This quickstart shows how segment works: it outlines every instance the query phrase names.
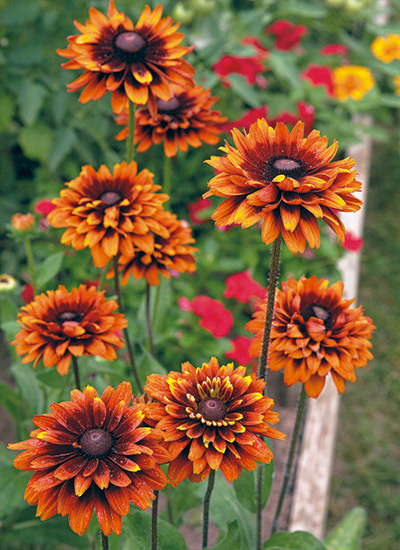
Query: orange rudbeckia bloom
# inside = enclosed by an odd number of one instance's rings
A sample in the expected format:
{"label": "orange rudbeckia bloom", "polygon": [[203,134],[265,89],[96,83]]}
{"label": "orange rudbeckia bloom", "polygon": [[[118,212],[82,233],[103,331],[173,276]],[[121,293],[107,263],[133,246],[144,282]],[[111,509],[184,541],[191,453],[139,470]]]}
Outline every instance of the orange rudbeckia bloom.
{"label": "orange rudbeckia bloom", "polygon": [[49,221],[55,228],[67,227],[60,241],[78,250],[89,247],[92,254],[94,265],[98,267],[105,266],[112,257],[121,254],[132,256],[136,247],[146,253],[152,253],[154,245],[154,234],[160,234],[167,237],[168,233],[162,225],[155,221],[154,213],[162,208],[162,204],[169,198],[167,194],[155,193],[162,187],[153,183],[153,174],[146,169],[137,173],[137,163],[133,161],[129,164],[123,162],[114,166],[113,175],[104,164],[97,172],[90,165],[83,166],[79,177],[67,183],[68,189],[62,190],[59,197],[52,201],[57,206],[48,216]]}
{"label": "orange rudbeckia bloom", "polygon": [[153,374],[148,377],[145,389],[148,394],[159,402],[158,410],[153,409],[152,416],[159,420],[156,427],[166,432],[164,436],[171,458],[166,481],[175,486],[188,477],[192,482],[201,482],[209,475],[210,471],[220,469],[228,481],[233,481],[240,476],[242,468],[252,472],[256,467],[256,460],[263,463],[268,463],[273,459],[273,454],[261,437],[284,439],[285,435],[270,426],[278,421],[278,414],[272,410],[273,400],[263,395],[265,381],[252,374],[247,376],[245,367],[234,368],[233,363],[221,366],[214,357],[197,369],[188,362],[182,363],[182,372],[171,371],[168,376]]}
{"label": "orange rudbeckia bloom", "polygon": [[18,355],[25,355],[21,363],[28,363],[34,361],[33,367],[35,368],[39,360],[43,359],[44,366],[49,368],[55,365],[59,374],[63,375],[67,374],[72,356],[77,357],[84,355],[88,356],[93,355],[102,357],[108,360],[114,360],[116,356],[115,348],[122,348],[124,344],[117,332],[127,327],[127,321],[122,313],[113,313],[119,307],[115,300],[107,300],[104,295],[104,291],[98,292],[94,286],[88,288],[83,284],[69,292],[64,286],[60,285],[57,290],[50,290],[35,297],[33,301],[22,307],[18,315],[21,331],[17,333],[14,342]]}
{"label": "orange rudbeckia bloom", "polygon": [[37,505],[37,516],[45,520],[57,514],[68,515],[70,529],[82,536],[88,528],[94,509],[102,532],[107,536],[114,532],[119,536],[122,525],[121,518],[129,513],[130,503],[145,510],[155,497],[154,491],[163,489],[166,482],[165,475],[158,464],[168,462],[169,456],[161,442],[163,433],[145,425],[145,406],[135,403],[130,407],[132,392],[130,383],[123,382],[115,389],[108,385],[100,398],[93,387],[87,386],[83,392],[76,389],[71,392],[71,400],[50,405],[51,413],[35,416],[33,422],[37,428],[31,432],[31,439],[8,445],[10,449],[24,451],[14,459],[14,466],[20,470],[35,471],[26,488],[25,498],[30,505]]}
{"label": "orange rudbeckia bloom", "polygon": [[67,87],[71,93],[84,88],[79,99],[81,103],[99,99],[109,90],[112,94],[112,108],[115,113],[121,113],[128,105],[128,99],[136,104],[142,105],[147,104],[154,117],[157,111],[156,98],[169,101],[172,97],[171,82],[183,85],[194,76],[195,69],[181,58],[192,49],[180,45],[185,35],[176,32],[179,23],[173,25],[170,17],[162,18],[162,5],[160,4],[152,11],[149,5],[145,7],[136,25],[127,17],[115,8],[114,0],[110,0],[107,16],[93,7],[89,9],[89,18],[84,25],[75,21],[75,25],[81,34],[68,37],[69,47],[57,50],[58,54],[70,60],[62,65],[66,69],[81,69],[85,72]]}
{"label": "orange rudbeckia bloom", "polygon": [[311,248],[320,247],[320,233],[317,220],[321,219],[333,229],[340,240],[344,241],[345,229],[335,211],[357,211],[363,202],[351,193],[361,189],[361,183],[355,179],[354,160],[349,158],[332,162],[338,147],[337,141],[328,147],[328,140],[315,130],[304,138],[304,124],[299,121],[291,131],[281,122],[277,123],[275,129],[268,125],[265,119],[260,119],[252,125],[248,133],[242,133],[238,128],[232,131],[235,148],[227,143],[220,149],[226,153],[226,157],[213,157],[207,162],[219,173],[208,182],[210,190],[204,194],[204,198],[214,195],[225,198],[212,215],[217,225],[241,224],[244,229],[262,220],[261,238],[265,244],[270,244],[281,234],[290,251],[294,253],[304,252],[307,241]]}
{"label": "orange rudbeckia bloom", "polygon": [[[160,282],[159,275],[160,274],[167,278],[171,278],[171,270],[175,270],[179,273],[191,273],[196,270],[194,254],[198,249],[189,245],[195,242],[189,225],[177,219],[177,216],[167,211],[159,211],[154,215],[154,219],[159,223],[164,226],[168,233],[168,237],[164,237],[160,235],[154,235],[154,249],[152,253],[146,253],[140,250],[136,250],[133,257],[123,255],[119,257],[119,267],[123,274],[121,284],[126,284],[131,273],[137,279],[145,278],[148,284],[157,286]],[[115,273],[111,272],[106,276],[109,278],[113,277]]]}
{"label": "orange rudbeckia bloom", "polygon": [[[322,390],[327,376],[331,375],[339,393],[343,393],[346,381],[355,382],[354,368],[364,367],[369,359],[374,358],[369,350],[372,346],[370,339],[374,326],[371,319],[365,316],[361,307],[352,308],[353,300],[343,300],[343,283],[339,281],[329,287],[329,281],[314,277],[303,277],[298,281],[290,279],[282,284],[282,291],[277,290],[273,321],[271,330],[268,360],[268,368],[272,371],[284,370],[284,383],[290,386],[297,382],[303,383],[308,397],[318,397]],[[253,319],[247,323],[246,329],[256,334],[250,347],[249,354],[254,357],[259,357],[261,352],[267,304],[267,299],[261,303],[261,309],[253,314]]]}
{"label": "orange rudbeckia bloom", "polygon": [[[152,146],[163,142],[164,152],[167,157],[172,157],[177,154],[178,148],[183,152],[187,152],[189,145],[195,148],[201,147],[202,142],[214,145],[218,143],[221,132],[220,125],[228,119],[222,116],[219,111],[211,109],[218,98],[211,96],[210,90],[205,90],[200,86],[195,86],[188,84],[185,88],[173,86],[174,96],[168,101],[157,99],[157,116],[153,117],[148,108],[138,110],[136,114],[134,144],[138,144],[137,151],[142,152],[147,150]],[[117,120],[118,124],[128,125],[128,113],[124,112]],[[128,138],[128,126],[117,135],[115,139],[122,140]]]}

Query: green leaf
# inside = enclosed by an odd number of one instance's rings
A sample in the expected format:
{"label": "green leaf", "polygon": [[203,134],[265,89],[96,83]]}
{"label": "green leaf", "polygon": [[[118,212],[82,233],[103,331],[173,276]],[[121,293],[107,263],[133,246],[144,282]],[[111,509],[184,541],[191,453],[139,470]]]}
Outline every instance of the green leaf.
{"label": "green leaf", "polygon": [[230,74],[228,79],[234,92],[243,99],[245,103],[253,107],[258,107],[262,104],[262,99],[257,89],[253,86],[248,85],[244,77],[236,74]]}
{"label": "green leaf", "polygon": [[27,412],[28,416],[32,416],[35,414],[39,414],[43,413],[44,403],[44,397],[35,373],[30,365],[23,365],[19,363],[14,363],[11,368],[12,373],[16,380],[18,388],[21,394],[23,404],[27,406],[29,410]]}
{"label": "green leaf", "polygon": [[273,463],[269,464],[258,464],[257,469],[251,472],[243,469],[240,476],[233,484],[236,495],[240,503],[248,510],[253,513],[256,513],[257,509],[256,500],[256,490],[258,473],[260,468],[263,468],[262,487],[262,507],[264,507],[268,499],[268,498],[272,484],[273,468]]}
{"label": "green leaf", "polygon": [[281,533],[277,533],[264,543],[263,550],[326,550],[325,545],[318,539],[309,533],[304,531],[297,531],[292,533],[283,532]]}
{"label": "green leaf", "polygon": [[222,541],[218,545],[214,546],[212,550],[232,550],[241,547],[241,536],[237,519],[235,521],[228,523],[228,531],[226,535]]}
{"label": "green leaf", "polygon": [[0,97],[0,131],[5,131],[8,127],[14,113],[14,107],[15,109],[14,103],[10,97],[4,95]]}
{"label": "green leaf", "polygon": [[19,108],[19,113],[22,120],[26,125],[31,125],[36,121],[39,111],[43,104],[45,96],[47,95],[46,89],[41,85],[26,79],[21,83],[20,92],[18,96]]}
{"label": "green leaf", "polygon": [[54,138],[52,130],[47,126],[43,124],[38,124],[36,125],[22,128],[19,135],[19,143],[22,148],[25,155],[29,158],[42,161],[43,162],[47,162]]}
{"label": "green leaf", "polygon": [[44,260],[38,267],[36,272],[37,284],[39,288],[42,288],[60,271],[64,255],[64,252],[58,252],[51,255]]}
{"label": "green leaf", "polygon": [[268,58],[268,62],[269,66],[276,75],[285,81],[290,85],[294,87],[299,86],[299,77],[298,72],[294,63],[294,59],[291,54],[285,53],[271,52]]}
{"label": "green leaf", "polygon": [[8,450],[9,456],[9,463],[6,465],[0,465],[0,472],[1,495],[0,504],[0,517],[2,518],[9,517],[12,512],[17,508],[22,507],[24,503],[24,492],[28,481],[31,474],[26,472],[22,472],[16,469],[12,466],[12,462],[17,455],[15,451]]}
{"label": "green leaf", "polygon": [[54,144],[50,152],[49,165],[50,171],[54,171],[58,167],[60,163],[70,151],[73,147],[75,143],[76,139],[76,134],[72,129],[68,128],[61,128],[56,131]]}
{"label": "green leaf", "polygon": [[0,404],[12,415],[15,420],[17,420],[22,417],[24,413],[20,400],[16,394],[11,387],[4,383],[0,381]]}
{"label": "green leaf", "polygon": [[[123,528],[126,538],[125,544],[121,548],[121,550],[148,550],[151,546],[151,515],[141,511],[135,510],[128,515],[124,521]],[[158,523],[158,550],[188,550],[184,538],[177,528],[171,524],[159,518]]]}
{"label": "green leaf", "polygon": [[15,24],[21,26],[35,19],[39,13],[40,9],[38,4],[35,0],[31,0],[27,3],[26,0],[13,0],[0,12],[0,24],[13,28]]}
{"label": "green leaf", "polygon": [[343,519],[329,534],[325,539],[325,543],[327,550],[359,550],[361,547],[361,537],[366,524],[367,518],[365,510],[360,507],[356,507],[349,512]]}

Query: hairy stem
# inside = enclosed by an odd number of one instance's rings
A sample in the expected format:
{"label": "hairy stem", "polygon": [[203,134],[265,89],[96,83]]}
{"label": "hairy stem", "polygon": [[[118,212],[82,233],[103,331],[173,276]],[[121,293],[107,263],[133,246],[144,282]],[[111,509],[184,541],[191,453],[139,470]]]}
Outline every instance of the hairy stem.
{"label": "hairy stem", "polygon": [[101,532],[102,538],[102,550],[109,550],[108,536],[106,536],[102,533]]}
{"label": "hairy stem", "polygon": [[155,496],[155,500],[153,501],[152,508],[152,550],[157,550],[158,540],[158,497],[158,491],[154,491]]}
{"label": "hairy stem", "polygon": [[150,296],[151,289],[150,285],[146,282],[146,320],[148,332],[149,337],[150,351],[153,356],[155,356],[155,352],[154,345],[152,325],[151,318],[151,299],[150,301],[151,294]]}
{"label": "hairy stem", "polygon": [[75,380],[75,385],[78,390],[81,390],[80,380],[78,364],[77,358],[73,355],[72,356],[72,363],[74,372]]}
{"label": "hairy stem", "polygon": [[303,384],[298,404],[294,428],[291,441],[288,458],[285,469],[284,476],[279,497],[272,528],[271,534],[275,533],[277,529],[284,499],[292,470],[297,445],[303,423],[304,414],[306,407],[306,400],[307,396]]}
{"label": "hairy stem", "polygon": [[170,196],[171,192],[171,158],[170,158],[165,155],[164,157],[163,174],[163,187],[162,191]]}
{"label": "hairy stem", "polygon": [[211,469],[209,476],[208,481],[207,489],[204,497],[203,510],[203,534],[202,549],[204,550],[208,545],[209,518],[209,514],[210,502],[215,482],[215,470]]}
{"label": "hairy stem", "polygon": [[134,142],[135,120],[135,104],[129,100],[129,118],[128,127],[127,150],[127,161],[128,165],[133,159],[134,153]]}

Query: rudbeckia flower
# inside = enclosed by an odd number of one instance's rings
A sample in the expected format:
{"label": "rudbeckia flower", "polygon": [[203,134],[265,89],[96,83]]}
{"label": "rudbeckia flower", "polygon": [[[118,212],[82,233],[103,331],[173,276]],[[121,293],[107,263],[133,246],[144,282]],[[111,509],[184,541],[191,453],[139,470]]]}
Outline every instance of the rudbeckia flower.
{"label": "rudbeckia flower", "polygon": [[340,101],[345,101],[350,98],[356,101],[361,100],[368,91],[372,89],[375,84],[375,80],[369,68],[361,66],[347,65],[345,66],[337,67],[333,72],[334,94]]}
{"label": "rudbeckia flower", "polygon": [[[318,397],[325,384],[326,378],[330,373],[339,393],[343,393],[346,381],[354,382],[356,378],[354,369],[364,367],[369,359],[374,358],[369,350],[372,346],[370,340],[374,326],[371,319],[365,316],[361,307],[352,308],[353,300],[343,300],[343,283],[339,281],[329,287],[329,281],[313,277],[307,278],[303,277],[298,281],[290,279],[282,284],[282,291],[277,290],[275,308],[271,332],[267,367],[272,371],[284,370],[284,383],[290,386],[297,382],[303,383],[309,397]],[[246,329],[256,334],[249,351],[251,356],[260,357],[265,323],[267,300],[261,304],[261,309],[253,314],[253,319],[247,323]]]}
{"label": "rudbeckia flower", "polygon": [[246,368],[240,367],[234,368],[233,363],[221,366],[215,357],[198,369],[188,362],[182,363],[182,372],[171,371],[168,376],[153,374],[148,377],[145,389],[148,394],[159,402],[158,410],[154,414],[154,418],[158,419],[157,428],[165,431],[165,441],[172,459],[168,467],[167,480],[174,487],[187,477],[194,482],[204,481],[212,470],[220,469],[228,481],[233,481],[240,476],[242,468],[252,472],[256,467],[256,460],[263,463],[269,463],[274,455],[263,440],[262,436],[275,439],[283,439],[285,435],[270,426],[278,421],[278,414],[272,410],[273,400],[263,395],[265,380],[257,379],[254,374],[246,376]]}
{"label": "rudbeckia flower", "polygon": [[[167,278],[171,277],[170,270],[174,270],[180,273],[192,273],[195,269],[195,259],[193,254],[198,250],[190,245],[196,241],[192,236],[190,227],[180,220],[178,220],[176,215],[166,211],[160,211],[154,215],[154,219],[165,228],[169,237],[154,235],[154,250],[150,253],[146,253],[140,250],[135,250],[133,256],[120,256],[119,261],[119,268],[123,274],[121,284],[126,284],[131,274],[137,279],[145,278],[148,284],[157,286],[160,282],[159,275],[160,274]],[[113,276],[112,272],[108,277]]]}
{"label": "rudbeckia flower", "polygon": [[66,69],[81,69],[85,72],[67,87],[71,93],[83,89],[79,99],[81,103],[99,99],[109,90],[112,94],[111,102],[114,113],[120,113],[128,106],[128,99],[136,104],[142,105],[147,104],[154,117],[157,111],[156,98],[168,101],[172,98],[171,82],[181,85],[192,79],[195,70],[182,57],[192,49],[180,45],[185,35],[176,32],[180,23],[173,25],[170,17],[162,18],[162,7],[160,3],[153,11],[149,6],[145,7],[136,25],[115,7],[114,0],[110,0],[107,16],[91,6],[88,19],[85,25],[75,21],[75,25],[81,34],[75,35],[68,38],[69,45],[67,49],[59,49],[57,54],[70,60],[62,65]]}
{"label": "rudbeckia flower", "polygon": [[217,225],[241,224],[243,229],[262,221],[261,238],[265,244],[270,244],[281,234],[290,251],[294,253],[304,252],[307,241],[311,248],[320,247],[320,234],[317,220],[321,219],[331,227],[340,240],[344,241],[345,229],[335,211],[351,212],[360,209],[362,202],[351,193],[360,190],[362,184],[355,179],[354,161],[349,158],[332,162],[338,147],[337,141],[328,148],[328,140],[315,130],[304,138],[304,124],[299,121],[291,132],[279,121],[274,129],[263,119],[251,125],[248,135],[235,128],[232,132],[235,148],[227,143],[221,150],[227,154],[223,157],[213,157],[207,162],[219,173],[208,182],[210,190],[204,194],[205,198],[214,195],[225,198],[212,215]]}
{"label": "rudbeckia flower", "polygon": [[72,357],[96,355],[112,361],[116,358],[115,348],[123,348],[123,340],[115,333],[127,327],[127,321],[121,313],[113,313],[119,306],[114,300],[107,300],[104,295],[104,291],[98,292],[93,286],[88,288],[83,284],[69,292],[64,286],[60,285],[57,290],[48,291],[35,297],[33,301],[22,307],[18,315],[19,322],[21,329],[17,334],[12,344],[16,344],[17,355],[25,355],[21,363],[28,363],[34,361],[33,368],[42,358],[44,366],[49,368],[55,365],[59,374],[63,375],[67,374]]}
{"label": "rudbeckia flower", "polygon": [[[167,157],[172,157],[176,155],[179,148],[182,152],[187,152],[189,145],[195,148],[201,147],[202,143],[217,144],[222,131],[220,126],[227,118],[221,116],[220,112],[211,108],[218,99],[211,96],[210,90],[205,90],[200,86],[187,85],[183,88],[173,87],[174,94],[169,101],[157,99],[157,116],[153,117],[148,109],[140,109],[136,113],[134,142],[138,152],[146,151],[153,145],[163,143],[164,152]],[[126,111],[117,120],[118,124],[127,125],[129,117]],[[128,126],[117,135],[115,139],[122,140],[128,138]]]}
{"label": "rudbeckia flower", "polygon": [[90,247],[95,267],[104,267],[112,257],[121,254],[133,256],[135,246],[146,253],[152,253],[154,246],[154,234],[160,234],[167,237],[168,233],[163,226],[155,221],[153,214],[162,208],[162,204],[169,199],[168,195],[156,193],[162,187],[153,183],[153,174],[146,169],[138,172],[136,162],[124,163],[114,165],[113,175],[104,164],[97,172],[90,165],[83,166],[79,177],[65,184],[68,188],[61,191],[60,196],[53,201],[57,208],[48,215],[49,222],[56,228],[67,228],[62,237],[61,242],[79,250]]}
{"label": "rudbeckia flower", "polygon": [[108,385],[100,398],[93,387],[87,386],[83,392],[74,389],[71,393],[71,401],[51,404],[51,413],[35,416],[33,422],[37,428],[31,432],[31,439],[8,445],[11,450],[24,450],[14,461],[14,466],[20,470],[35,471],[25,490],[25,498],[30,505],[37,505],[37,514],[43,521],[57,514],[68,515],[70,529],[82,536],[88,528],[94,509],[102,532],[107,536],[114,532],[119,535],[121,531],[121,518],[129,513],[130,503],[145,510],[154,498],[154,490],[164,489],[166,478],[159,465],[169,460],[168,454],[160,443],[164,434],[145,425],[145,406],[135,403],[131,406],[132,389],[128,382],[123,382],[115,389]]}

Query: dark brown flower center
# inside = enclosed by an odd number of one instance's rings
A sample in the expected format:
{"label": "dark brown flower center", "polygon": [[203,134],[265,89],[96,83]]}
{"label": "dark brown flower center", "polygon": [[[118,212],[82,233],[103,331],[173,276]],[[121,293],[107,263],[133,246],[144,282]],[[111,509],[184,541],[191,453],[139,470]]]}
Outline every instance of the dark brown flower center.
{"label": "dark brown flower center", "polygon": [[83,315],[78,312],[74,311],[64,311],[57,316],[57,323],[61,325],[66,322],[74,322],[79,323],[82,319]]}
{"label": "dark brown flower center", "polygon": [[215,420],[219,420],[223,419],[227,410],[227,406],[225,402],[217,398],[206,398],[200,402],[198,406],[198,410],[204,419],[210,421]]}
{"label": "dark brown flower center", "polygon": [[302,160],[285,157],[280,157],[274,156],[269,159],[267,163],[266,172],[266,177],[269,179],[273,179],[279,175],[283,175],[297,179],[304,176],[306,173],[306,165]]}
{"label": "dark brown flower center", "polygon": [[113,191],[108,191],[104,193],[99,197],[107,206],[111,206],[115,204],[121,200],[121,196],[120,193]]}
{"label": "dark brown flower center", "polygon": [[126,31],[117,35],[114,42],[115,54],[123,61],[127,63],[131,63],[143,60],[147,43],[141,34],[131,31]]}
{"label": "dark brown flower center", "polygon": [[323,321],[324,326],[327,331],[332,327],[333,323],[331,313],[325,308],[317,304],[310,304],[306,309],[302,315],[306,322],[312,317],[318,318]]}
{"label": "dark brown flower center", "polygon": [[100,429],[91,429],[83,434],[80,440],[80,444],[82,452],[89,456],[99,456],[104,455],[111,449],[113,441],[110,433],[104,430]]}
{"label": "dark brown flower center", "polygon": [[169,100],[158,99],[157,102],[158,111],[168,113],[176,110],[180,108],[180,103],[178,99],[174,96]]}

